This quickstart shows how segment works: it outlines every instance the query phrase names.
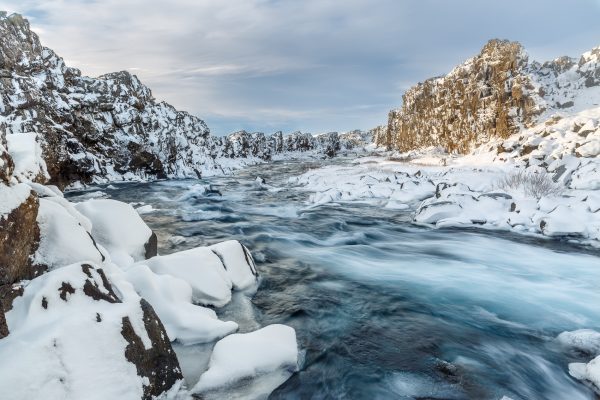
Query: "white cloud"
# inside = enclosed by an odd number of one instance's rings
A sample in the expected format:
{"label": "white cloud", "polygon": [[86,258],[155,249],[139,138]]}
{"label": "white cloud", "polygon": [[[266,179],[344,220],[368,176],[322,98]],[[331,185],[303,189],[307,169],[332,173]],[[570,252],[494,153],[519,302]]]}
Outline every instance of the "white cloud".
{"label": "white cloud", "polygon": [[498,36],[521,40],[527,45],[561,53],[579,47],[591,47],[600,37],[596,0],[581,1],[576,8],[571,0],[491,1],[456,0],[451,2],[430,0],[410,1],[387,0],[64,0],[0,0],[0,8],[25,13],[45,45],[52,48],[70,64],[93,76],[117,70],[130,70],[152,89],[155,96],[207,119],[213,130],[222,133],[228,128],[270,127],[280,123],[282,129],[341,130],[370,127],[385,121],[388,110],[400,105],[402,90],[412,82],[445,72],[453,65],[477,51],[487,39]]}

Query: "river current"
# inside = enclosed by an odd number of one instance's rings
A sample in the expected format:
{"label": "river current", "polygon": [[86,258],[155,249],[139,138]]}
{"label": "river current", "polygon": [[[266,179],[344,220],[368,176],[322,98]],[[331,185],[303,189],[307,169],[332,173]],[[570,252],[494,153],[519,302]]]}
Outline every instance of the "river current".
{"label": "river current", "polygon": [[[231,176],[194,180],[102,185],[83,192],[69,192],[72,201],[101,195],[145,207],[142,216],[159,237],[159,253],[164,254],[230,239],[239,239],[252,251],[261,274],[260,289],[251,297],[240,293],[230,306],[218,311],[222,319],[235,319],[244,332],[269,324],[282,323],[295,327],[303,360],[300,370],[269,395],[273,399],[502,399],[597,399],[591,390],[568,375],[568,363],[590,360],[560,347],[555,339],[560,332],[582,328],[600,329],[600,252],[566,243],[493,232],[448,229],[436,230],[411,224],[411,211],[394,211],[363,203],[339,204],[311,207],[306,202],[309,194],[292,187],[286,181],[319,163],[279,162],[247,168]],[[190,385],[207,363],[202,346],[185,349],[175,345]],[[207,193],[199,186],[211,184],[215,192]],[[265,179],[267,187],[254,181],[258,175]]]}

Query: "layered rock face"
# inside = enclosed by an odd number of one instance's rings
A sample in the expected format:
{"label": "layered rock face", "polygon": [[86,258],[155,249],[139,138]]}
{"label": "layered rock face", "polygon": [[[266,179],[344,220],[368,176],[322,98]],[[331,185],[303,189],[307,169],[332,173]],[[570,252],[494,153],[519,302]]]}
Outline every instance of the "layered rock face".
{"label": "layered rock face", "polygon": [[155,101],[150,90],[139,81],[137,77],[125,71],[112,73],[95,78],[82,76],[80,71],[66,66],[63,60],[50,49],[42,46],[37,35],[31,31],[28,21],[16,14],[8,16],[4,12],[0,16],[0,129],[10,135],[33,134],[43,150],[44,166],[38,167],[33,180],[54,184],[62,188],[74,182],[84,183],[109,180],[199,177],[206,174],[226,173],[231,166],[230,158],[255,158],[259,160],[269,160],[276,154],[294,151],[316,151],[328,156],[334,156],[338,150],[354,147],[353,142],[344,143],[344,139],[336,134],[328,134],[316,137],[309,134],[295,133],[284,137],[280,132],[271,136],[239,132],[226,137],[212,137],[204,121],[186,112],[178,111],[168,103]]}
{"label": "layered rock face", "polygon": [[117,176],[129,174],[153,177],[181,177],[196,174],[197,165],[205,164],[212,159],[202,149],[210,132],[203,121],[187,113],[178,111],[166,103],[155,101],[150,90],[134,76],[126,72],[111,73],[94,79],[82,76],[79,70],[67,67],[61,58],[51,50],[42,46],[37,35],[30,30],[29,22],[18,15],[0,16],[0,126],[8,135],[34,132],[42,146],[51,183],[62,186],[77,180],[88,182],[95,176]]}
{"label": "layered rock face", "polygon": [[564,57],[542,64],[530,62],[527,54],[519,43],[500,40],[490,40],[483,48],[480,54],[459,65],[446,76],[427,80],[410,89],[404,94],[402,108],[390,111],[387,128],[378,132],[375,139],[378,145],[403,151],[432,146],[441,147],[450,152],[467,153],[476,146],[485,143],[494,138],[506,138],[524,128],[533,126],[537,121],[557,110],[576,108],[581,109],[592,105],[583,93],[600,85],[600,65],[599,61],[600,47],[583,55],[579,61]]}

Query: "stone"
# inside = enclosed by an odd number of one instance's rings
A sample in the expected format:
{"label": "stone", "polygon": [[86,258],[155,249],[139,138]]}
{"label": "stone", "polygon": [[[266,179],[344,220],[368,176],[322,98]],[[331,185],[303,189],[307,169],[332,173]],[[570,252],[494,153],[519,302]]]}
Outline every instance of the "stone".
{"label": "stone", "polygon": [[123,318],[122,334],[128,344],[125,350],[125,357],[136,366],[138,375],[148,378],[148,384],[144,386],[143,400],[150,400],[168,390],[183,378],[177,358],[162,323],[149,303],[143,299],[139,302],[143,312],[143,322],[152,345],[150,349],[146,349],[140,337],[136,334],[128,317]]}
{"label": "stone", "polygon": [[33,265],[31,257],[35,252],[39,243],[39,227],[36,221],[39,205],[38,197],[31,193],[26,201],[13,210],[7,215],[0,218],[0,285],[11,284],[26,279],[32,279],[40,274],[45,270],[45,266]]}

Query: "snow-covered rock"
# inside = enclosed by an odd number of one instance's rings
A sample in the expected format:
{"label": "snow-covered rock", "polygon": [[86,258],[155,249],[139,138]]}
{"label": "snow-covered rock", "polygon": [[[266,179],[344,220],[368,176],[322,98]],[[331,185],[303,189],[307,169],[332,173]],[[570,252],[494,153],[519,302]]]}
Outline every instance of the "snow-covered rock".
{"label": "snow-covered rock", "polygon": [[581,330],[562,332],[557,338],[557,340],[562,346],[592,355],[600,355],[600,332],[589,329],[579,329]]}
{"label": "snow-covered rock", "polygon": [[196,248],[167,255],[153,257],[141,263],[146,265],[155,273],[161,275],[169,275],[183,280],[190,284],[192,289],[193,301],[203,305],[211,305],[219,307],[228,303],[231,299],[231,292],[233,284],[221,260],[217,254],[209,248],[205,247]]}
{"label": "snow-covered rock", "polygon": [[217,390],[226,387],[233,387],[253,378],[282,371],[289,374],[298,368],[298,351],[295,332],[293,328],[282,325],[271,325],[250,333],[230,335],[219,341],[215,346],[209,362],[209,367],[192,390],[193,393],[201,394]]}
{"label": "snow-covered rock", "polygon": [[153,307],[162,322],[171,341],[176,340],[186,345],[191,344],[212,342],[236,331],[239,326],[234,322],[225,322],[218,319],[215,312],[211,309],[192,304],[192,287],[185,281],[170,275],[160,275],[153,272],[144,264],[131,267],[126,273],[126,280],[132,284],[139,295],[148,301]]}
{"label": "snow-covered rock", "polygon": [[[487,229],[509,230],[520,233],[538,234],[550,237],[563,237],[597,246],[600,239],[600,202],[594,191],[564,187],[564,183],[552,181],[553,176],[541,167],[498,162],[491,158],[479,158],[472,155],[460,157],[450,157],[446,154],[405,159],[397,161],[379,157],[362,157],[352,166],[329,166],[311,170],[297,177],[290,178],[290,183],[295,184],[297,189],[310,192],[308,202],[311,207],[333,202],[365,202],[388,209],[392,212],[403,210],[411,214],[415,222],[434,226],[439,228],[475,226]],[[506,186],[503,182],[511,181],[513,176],[517,177],[518,184]],[[446,157],[447,166],[434,161]],[[542,184],[532,188],[532,181]],[[594,173],[590,172],[586,177],[593,179]],[[432,165],[423,164],[425,159]]]}
{"label": "snow-covered rock", "polygon": [[235,290],[243,290],[255,286],[257,282],[258,273],[252,256],[249,250],[243,244],[236,240],[228,240],[230,241],[221,242],[211,246],[210,249],[217,254],[226,270],[227,275],[230,279]]}
{"label": "snow-covered rock", "polygon": [[193,302],[201,304],[220,307],[228,303],[231,299],[231,291],[251,288],[256,285],[258,274],[251,254],[240,242],[233,240],[216,244],[209,247],[200,247],[163,256],[153,257],[141,263],[148,266],[154,273],[170,275],[182,279],[191,285]]}
{"label": "snow-covered rock", "polygon": [[103,269],[92,264],[78,263],[57,269],[36,278],[25,285],[22,296],[16,298],[6,317],[11,334],[0,341],[0,358],[8,362],[0,362],[0,393],[12,399],[101,399],[114,398],[135,400],[152,398],[179,384],[182,378],[177,361],[166,334],[151,306],[125,284],[114,289]]}
{"label": "snow-covered rock", "polygon": [[39,204],[38,199],[31,191],[30,187],[24,183],[11,186],[0,183],[0,286],[17,282],[24,279],[32,279],[45,269],[45,265],[36,265],[32,257],[38,247],[40,236],[40,231],[37,221]]}
{"label": "snow-covered rock", "polygon": [[[599,46],[581,56],[579,60],[563,57],[542,64],[530,60],[520,43],[494,39],[489,41],[476,56],[457,66],[445,76],[432,78],[409,89],[404,93],[402,108],[390,111],[387,127],[376,130],[376,144],[405,152],[431,146],[440,146],[449,152],[467,153],[477,146],[487,144],[491,139],[506,138],[538,123],[545,121],[554,114],[574,113],[598,104],[597,100],[600,93],[600,64],[598,60]],[[600,149],[595,140],[582,140],[580,154],[584,157],[595,157]],[[533,155],[541,147],[535,141],[520,141],[524,151]],[[581,136],[596,130],[597,124],[579,124]]]}
{"label": "snow-covered rock", "polygon": [[569,374],[576,379],[580,380],[591,385],[594,390],[600,395],[600,355],[588,363],[573,363],[569,364]]}
{"label": "snow-covered rock", "polygon": [[93,238],[109,252],[112,260],[123,268],[134,263],[156,255],[156,236],[130,204],[110,199],[92,199],[75,205],[76,209],[91,221],[92,226],[91,231]]}
{"label": "snow-covered rock", "polygon": [[105,258],[96,244],[93,238],[81,223],[61,205],[49,198],[40,198],[39,203],[39,211],[37,217],[40,233],[40,242],[35,255],[35,263],[44,265],[51,269],[59,268],[76,262],[85,261],[96,263],[101,263]]}
{"label": "snow-covered rock", "polygon": [[138,180],[162,178],[194,178],[230,172],[240,167],[294,154],[311,154],[319,158],[332,156],[341,151],[360,149],[371,142],[368,134],[351,133],[339,135],[335,132],[316,136],[300,132],[284,135],[280,132],[270,135],[259,133],[237,132],[225,137],[211,136],[207,125],[200,119],[155,99],[150,89],[142,84],[136,76],[124,71],[111,73],[94,78],[83,76],[79,70],[66,66],[64,60],[50,49],[43,47],[37,35],[31,31],[27,20],[17,14],[7,16],[4,12],[0,18],[0,130],[6,131],[9,138],[8,149],[15,156],[16,167],[15,178],[43,181],[47,178],[61,188],[70,185],[117,180]]}

